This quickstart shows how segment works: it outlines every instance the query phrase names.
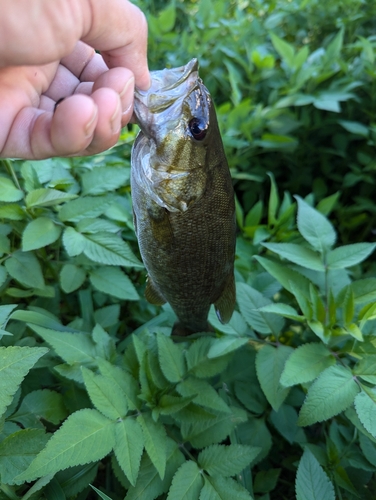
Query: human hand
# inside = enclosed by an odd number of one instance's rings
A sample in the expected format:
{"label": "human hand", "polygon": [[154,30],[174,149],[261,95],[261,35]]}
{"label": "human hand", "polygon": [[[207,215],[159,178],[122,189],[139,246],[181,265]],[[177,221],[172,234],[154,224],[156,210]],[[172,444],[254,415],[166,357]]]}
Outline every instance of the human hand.
{"label": "human hand", "polygon": [[[43,0],[19,0],[15,2],[0,0],[0,110],[0,157],[11,157],[37,159],[55,156],[86,155],[98,153],[116,144],[122,126],[130,121],[133,111],[134,84],[143,89],[147,89],[150,83],[146,57],[147,28],[145,18],[138,8],[126,0],[56,0],[50,3]],[[54,113],[55,103],[64,98],[57,106]],[[94,48],[101,51],[101,55],[95,53]]]}

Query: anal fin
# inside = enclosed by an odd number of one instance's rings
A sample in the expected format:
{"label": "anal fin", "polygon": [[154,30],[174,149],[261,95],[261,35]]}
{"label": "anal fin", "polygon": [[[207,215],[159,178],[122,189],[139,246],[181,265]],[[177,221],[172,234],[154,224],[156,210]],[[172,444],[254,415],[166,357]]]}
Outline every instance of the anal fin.
{"label": "anal fin", "polygon": [[154,305],[162,305],[166,303],[166,301],[163,296],[159,293],[155,286],[152,282],[150,278],[148,277],[147,284],[146,282],[145,297],[148,302]]}
{"label": "anal fin", "polygon": [[223,290],[219,298],[215,301],[214,305],[217,316],[221,323],[226,323],[230,320],[234,310],[235,306],[236,297],[235,286],[235,281],[233,272],[229,274],[227,279]]}

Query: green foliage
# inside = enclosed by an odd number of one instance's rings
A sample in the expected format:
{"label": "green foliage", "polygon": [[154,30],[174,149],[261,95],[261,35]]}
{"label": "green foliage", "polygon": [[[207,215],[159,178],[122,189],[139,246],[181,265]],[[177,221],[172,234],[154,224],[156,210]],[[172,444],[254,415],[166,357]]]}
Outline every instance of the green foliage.
{"label": "green foliage", "polygon": [[376,488],[376,317],[374,161],[375,135],[375,3],[355,0],[323,4],[317,0],[235,2],[206,0],[174,2],[139,0],[149,19],[149,58],[152,69],[185,64],[190,57],[199,57],[201,75],[214,99],[236,191],[239,232],[236,257],[237,307],[229,324],[222,325],[211,310],[209,319],[216,333],[184,339],[169,336],[175,319],[170,307],[157,308],[144,301],[145,273],[140,261],[133,227],[130,194],[130,149],[136,134],[134,127],[124,132],[117,147],[97,157],[34,161],[2,160],[0,169],[0,499],[65,500],[103,499],[282,500],[373,499]]}

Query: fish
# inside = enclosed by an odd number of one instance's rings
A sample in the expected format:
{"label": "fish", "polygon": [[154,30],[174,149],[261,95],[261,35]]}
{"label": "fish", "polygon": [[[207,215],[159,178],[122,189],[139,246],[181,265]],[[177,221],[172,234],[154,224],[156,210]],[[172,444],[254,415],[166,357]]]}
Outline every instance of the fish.
{"label": "fish", "polygon": [[196,333],[214,331],[208,320],[209,309],[213,303],[219,321],[226,323],[230,320],[235,306],[235,288],[234,271],[236,228],[234,191],[216,116],[214,105],[209,92],[198,75],[198,59],[193,59],[183,67],[151,71],[151,87],[146,91],[136,89],[134,97],[134,116],[140,129],[133,146],[131,156],[131,192],[134,217],[134,225],[141,256],[147,272],[145,296],[150,303],[157,305],[170,304],[178,319],[172,330],[172,335],[187,336]]}

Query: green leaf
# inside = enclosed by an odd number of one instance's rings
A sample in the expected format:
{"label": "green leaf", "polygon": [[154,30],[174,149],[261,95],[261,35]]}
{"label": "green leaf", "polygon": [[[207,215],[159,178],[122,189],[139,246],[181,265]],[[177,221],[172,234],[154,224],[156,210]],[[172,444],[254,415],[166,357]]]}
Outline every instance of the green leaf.
{"label": "green leaf", "polygon": [[306,317],[299,315],[297,311],[292,307],[286,304],[280,303],[272,303],[264,306],[259,309],[260,312],[267,312],[277,314],[284,317],[300,322],[304,321]]}
{"label": "green leaf", "polygon": [[54,189],[39,188],[29,192],[26,197],[25,201],[28,208],[37,207],[48,207],[55,206],[78,197],[77,195],[68,193]]}
{"label": "green leaf", "polygon": [[24,193],[21,190],[17,189],[11,180],[3,176],[0,176],[0,202],[16,202],[20,200],[24,197]]}
{"label": "green leaf", "polygon": [[369,133],[369,131],[368,127],[359,122],[344,120],[338,120],[338,123],[347,131],[354,134],[363,136],[364,137],[368,137]]}
{"label": "green leaf", "polygon": [[302,199],[300,197],[296,196],[298,203],[298,210],[297,223],[298,229],[302,236],[307,241],[318,251],[322,253],[330,249],[334,244],[336,240],[336,234],[332,225],[326,217],[309,205]]}
{"label": "green leaf", "polygon": [[295,409],[291,406],[287,404],[282,404],[278,411],[279,412],[272,411],[270,417],[272,422],[274,426],[283,437],[291,444],[294,442],[299,431],[302,432],[297,425],[298,419],[298,415]]}
{"label": "green leaf", "polygon": [[163,479],[166,468],[166,432],[164,427],[161,423],[157,423],[152,420],[150,414],[145,413],[138,416],[137,420],[141,427],[144,438],[144,442],[145,448],[151,460],[158,472],[161,479]]}
{"label": "green leaf", "polygon": [[281,469],[270,469],[268,470],[262,470],[257,473],[254,480],[254,484],[253,489],[255,493],[268,493],[275,489],[277,484]]}
{"label": "green leaf", "polygon": [[0,327],[2,328],[6,328],[6,325],[12,312],[17,306],[17,304],[8,304],[6,305],[0,305]]}
{"label": "green leaf", "polygon": [[286,362],[280,381],[283,386],[288,387],[293,385],[306,383],[312,381],[322,373],[328,367],[336,363],[335,358],[331,353],[326,346],[321,343],[310,343],[300,346],[294,350]]}
{"label": "green leaf", "polygon": [[111,497],[110,497],[92,485],[89,486],[99,495],[102,500],[112,500]]}
{"label": "green leaf", "polygon": [[109,379],[102,375],[96,375],[90,370],[82,366],[82,372],[85,385],[89,396],[94,406],[106,417],[114,420],[123,418],[127,413],[128,409],[126,399],[124,392]]}
{"label": "green leaf", "polygon": [[221,412],[229,413],[231,412],[229,408],[222,398],[218,395],[217,391],[206,381],[190,377],[182,381],[177,385],[176,390],[184,397],[188,397],[195,396],[193,400],[196,404]]}
{"label": "green leaf", "polygon": [[356,411],[360,421],[368,432],[376,439],[376,392],[375,388],[371,388],[373,389],[369,389],[370,394],[363,391],[359,393],[356,397],[354,402]]}
{"label": "green leaf", "polygon": [[138,383],[134,377],[129,373],[117,366],[113,365],[107,361],[103,359],[97,359],[97,363],[99,368],[101,372],[107,379],[111,380],[112,384],[117,386],[126,395],[130,409],[134,410],[140,407],[140,402],[137,396],[140,390]]}
{"label": "green leaf", "polygon": [[11,419],[20,423],[25,427],[34,427],[33,422],[42,418],[47,421],[56,425],[58,424],[67,417],[67,411],[64,404],[62,395],[54,391],[47,389],[36,390],[27,394],[22,401],[16,413],[11,416]]}
{"label": "green leaf", "polygon": [[171,2],[168,6],[161,10],[158,15],[158,26],[162,33],[168,33],[172,31],[174,27],[176,18],[176,7],[174,2]]}
{"label": "green leaf", "polygon": [[354,375],[356,375],[360,377],[364,380],[372,384],[376,385],[376,355],[369,354],[359,361],[355,366],[353,370]]}
{"label": "green leaf", "polygon": [[60,236],[62,228],[58,226],[50,219],[46,217],[40,217],[30,222],[26,227],[22,235],[22,249],[24,252],[44,247],[56,241]]}
{"label": "green leaf", "polygon": [[364,260],[374,251],[376,247],[376,243],[356,243],[354,244],[346,245],[335,249],[329,252],[327,256],[327,264],[330,269],[342,269],[356,265]]}
{"label": "green leaf", "polygon": [[355,281],[351,284],[354,294],[355,303],[360,304],[372,302],[376,301],[376,278],[366,278]]}
{"label": "green leaf", "polygon": [[172,439],[168,438],[166,440],[166,452],[167,462],[165,476],[163,481],[146,453],[142,458],[136,486],[129,488],[126,496],[126,500],[152,500],[168,490],[171,484],[172,478],[176,471],[185,460],[183,455],[178,448],[178,446]]}
{"label": "green leaf", "polygon": [[218,476],[209,478],[204,475],[205,484],[201,491],[199,499],[200,500],[253,500],[253,498],[245,488],[232,478]]}
{"label": "green leaf", "polygon": [[268,224],[269,226],[273,226],[277,221],[277,214],[279,203],[279,199],[277,186],[274,178],[273,174],[269,172],[268,175],[270,179],[271,183],[271,186],[268,207]]}
{"label": "green leaf", "polygon": [[353,402],[360,389],[353,376],[350,370],[344,367],[335,365],[328,368],[320,375],[310,387],[303,405],[300,411],[298,424],[302,426],[312,425],[312,424],[326,420],[340,413],[348,408]]}
{"label": "green leaf", "polygon": [[93,168],[93,170],[82,175],[81,179],[83,191],[83,195],[92,195],[105,194],[108,192],[113,191],[125,185],[129,181],[130,169],[123,167],[113,167],[106,165],[107,166]]}
{"label": "green leaf", "polygon": [[86,244],[86,240],[84,236],[71,227],[67,227],[63,234],[62,241],[67,254],[71,257],[79,255],[84,251]]}
{"label": "green leaf", "polygon": [[35,255],[31,252],[23,252],[18,250],[13,253],[11,257],[5,261],[5,266],[10,276],[22,284],[28,287],[40,289],[44,288],[44,280],[41,267],[39,262]]}
{"label": "green leaf", "polygon": [[139,471],[142,453],[144,445],[143,433],[139,424],[133,417],[129,417],[118,422],[115,428],[115,441],[114,452],[120,466],[126,475],[131,484],[135,487]]}
{"label": "green leaf", "polygon": [[270,345],[265,345],[257,352],[256,359],[256,366],[257,376],[263,391],[268,401],[274,410],[277,412],[290,391],[280,385],[280,378],[284,368],[287,359],[293,351],[291,347],[280,345],[276,348],[275,348]]}
{"label": "green leaf", "polygon": [[84,409],[71,414],[68,418],[58,430],[53,435],[42,452],[38,455],[25,472],[15,478],[16,480],[29,482],[41,476],[54,473],[76,465],[81,465],[99,460],[108,454],[115,444],[114,433],[114,425],[116,425],[96,410],[92,409]]}
{"label": "green leaf", "polygon": [[138,294],[133,284],[127,275],[118,267],[103,266],[93,270],[89,273],[89,277],[92,284],[99,291],[123,300],[138,300],[139,298]]}
{"label": "green leaf", "polygon": [[89,335],[84,333],[77,333],[61,332],[34,325],[29,325],[32,329],[48,343],[52,346],[56,353],[69,364],[81,363],[84,364],[90,364],[94,362],[95,354],[94,345]]}
{"label": "green leaf", "polygon": [[263,334],[273,333],[273,334],[278,335],[282,329],[284,324],[283,318],[270,313],[264,313],[257,310],[260,308],[271,303],[271,301],[255,289],[244,283],[237,283],[237,301],[242,315],[251,328]]}
{"label": "green leaf", "polygon": [[207,446],[219,443],[227,437],[237,425],[247,420],[247,414],[238,408],[231,407],[232,413],[222,413],[215,417],[203,420],[194,419],[193,422],[183,422],[181,426],[181,432],[184,440],[189,441],[194,448],[201,449]]}
{"label": "green leaf", "polygon": [[199,494],[204,482],[202,474],[199,468],[195,462],[188,460],[178,470],[174,476],[168,493],[167,500],[198,500]]}
{"label": "green leaf", "polygon": [[208,354],[208,358],[212,359],[216,359],[226,355],[238,349],[249,342],[249,338],[239,338],[231,335],[227,335],[220,338],[215,339],[212,344],[209,350]]}
{"label": "green leaf", "polygon": [[231,444],[230,446],[220,445],[213,445],[201,451],[198,456],[198,465],[212,476],[228,477],[238,474],[250,464],[257,456],[261,450],[260,448],[247,445],[237,444]]}
{"label": "green leaf", "polygon": [[40,357],[47,353],[49,349],[34,347],[28,347],[10,346],[8,347],[0,347],[0,416],[3,414],[11,402],[14,395],[15,394],[24,378]]}
{"label": "green leaf", "polygon": [[0,443],[0,466],[2,483],[9,484],[20,484],[20,482],[14,480],[16,476],[25,471],[34,459],[46,445],[50,436],[40,429],[24,429],[14,433],[9,436]]}
{"label": "green leaf", "polygon": [[325,268],[318,254],[309,248],[299,245],[291,243],[262,243],[263,247],[264,246],[273,252],[288,260],[306,268],[318,271],[324,271]]}
{"label": "green leaf", "polygon": [[161,368],[164,375],[169,381],[175,383],[180,381],[186,372],[185,360],[183,352],[180,345],[176,344],[168,337],[161,333],[157,333],[158,354]]}
{"label": "green leaf", "polygon": [[224,371],[229,361],[229,357],[225,356],[214,358],[208,358],[208,354],[213,342],[211,338],[206,337],[202,337],[194,341],[186,352],[185,352],[188,370],[192,374],[199,378],[207,378],[212,377]]}
{"label": "green leaf", "polygon": [[78,267],[73,264],[65,264],[62,268],[60,274],[60,282],[62,290],[66,293],[70,293],[76,290],[81,287],[84,282],[86,278],[86,274],[84,270]]}
{"label": "green leaf", "polygon": [[295,486],[297,500],[335,500],[335,495],[333,485],[316,459],[310,451],[306,449],[303,454],[298,467]]}
{"label": "green leaf", "polygon": [[59,212],[59,219],[64,222],[68,221],[73,222],[77,222],[82,219],[87,218],[95,218],[104,213],[109,206],[114,200],[113,195],[97,196],[95,197],[91,196],[81,197],[75,200],[70,201],[62,206]]}
{"label": "green leaf", "polygon": [[87,257],[93,261],[101,264],[119,266],[143,268],[142,263],[135,257],[128,244],[119,237],[110,233],[103,232],[84,236],[86,241],[84,248],[84,252]]}
{"label": "green leaf", "polygon": [[290,69],[294,67],[294,60],[295,52],[294,47],[273,33],[270,33],[270,37],[272,41],[274,47],[282,59]]}

